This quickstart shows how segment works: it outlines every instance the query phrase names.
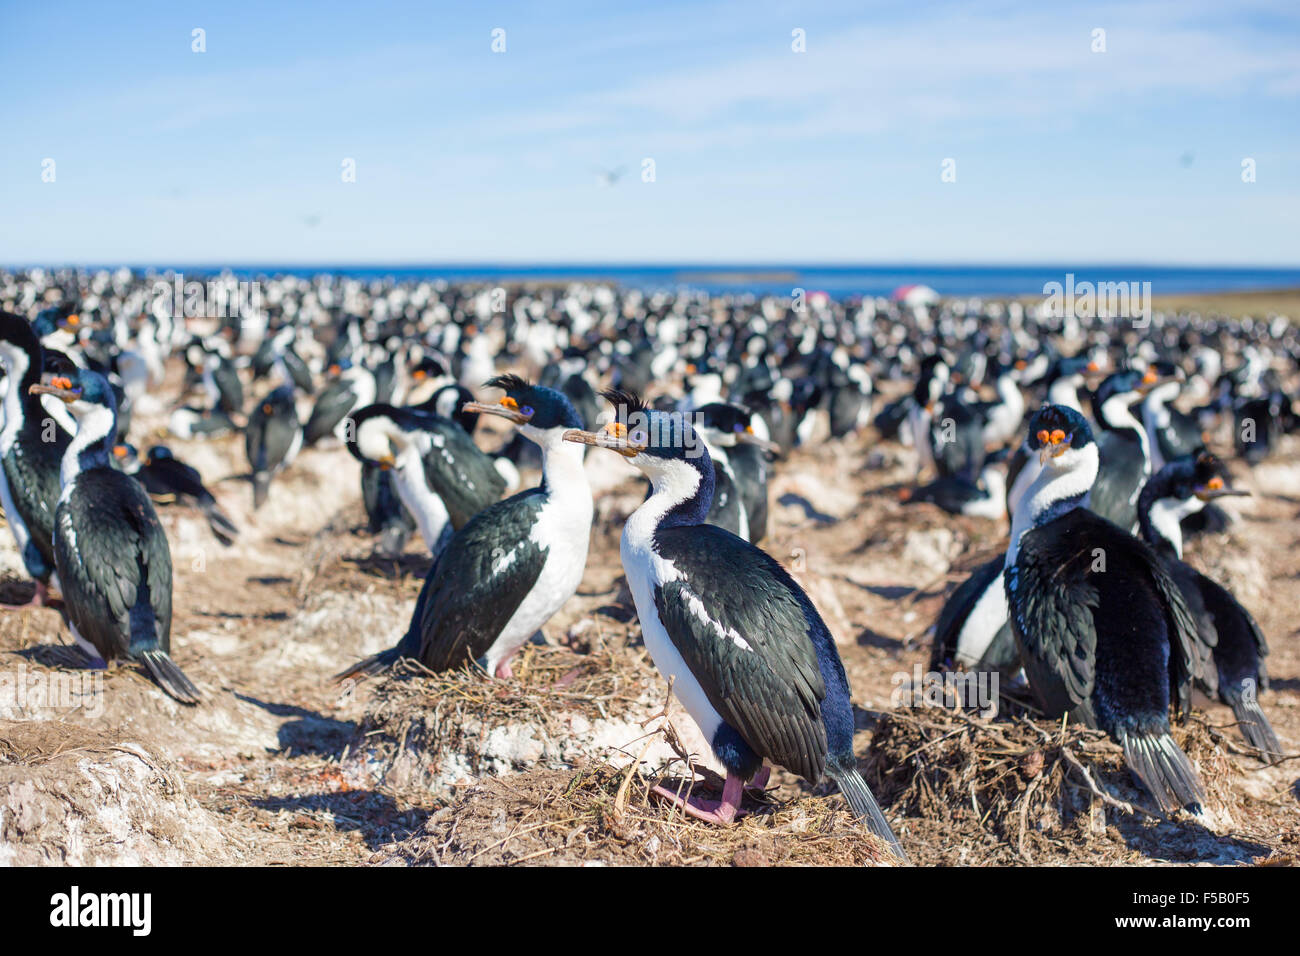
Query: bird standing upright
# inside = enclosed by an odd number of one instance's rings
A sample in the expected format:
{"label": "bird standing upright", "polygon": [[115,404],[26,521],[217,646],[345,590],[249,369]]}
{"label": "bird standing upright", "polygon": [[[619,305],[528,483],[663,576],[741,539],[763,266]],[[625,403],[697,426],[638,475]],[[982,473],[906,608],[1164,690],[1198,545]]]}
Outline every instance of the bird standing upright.
{"label": "bird standing upright", "polygon": [[1169,711],[1172,702],[1185,709],[1201,663],[1195,649],[1195,625],[1181,593],[1152,548],[1087,508],[1088,496],[1098,471],[1099,454],[1088,423],[1079,412],[1063,406],[1045,405],[1031,418],[1027,445],[1044,466],[1016,510],[1003,577],[1012,628],[1031,689],[1045,715],[1053,719],[1067,715],[1087,726],[1103,729],[1121,744],[1128,767],[1165,811],[1204,804],[1205,791],[1194,766],[1170,735]]}
{"label": "bird standing upright", "polygon": [[1268,688],[1268,677],[1263,659],[1270,652],[1266,640],[1254,618],[1227,590],[1182,560],[1181,518],[1200,511],[1215,498],[1244,494],[1225,483],[1226,470],[1220,461],[1204,450],[1169,463],[1146,484],[1139,499],[1139,523],[1143,539],[1155,549],[1179,586],[1196,621],[1202,660],[1207,663],[1199,688],[1230,706],[1246,739],[1267,757],[1281,756],[1283,750],[1270,722],[1259,705],[1258,694]]}
{"label": "bird standing upright", "polygon": [[75,641],[93,658],[106,662],[121,657],[142,663],[154,681],[173,698],[185,704],[198,703],[199,692],[169,656],[172,606],[172,564],[167,538],[146,493],[137,481],[110,465],[110,452],[117,430],[114,396],[108,383],[100,374],[82,369],[74,377],[56,378],[48,385],[32,384],[30,393],[51,395],[65,402],[77,422],[77,432],[65,452],[61,470],[62,490],[55,516],[54,552],[68,619]]}
{"label": "bird standing upright", "polygon": [[36,590],[28,606],[42,606],[47,600],[47,587],[55,573],[53,538],[56,508],[60,492],[59,478],[63,454],[71,436],[44,411],[40,398],[28,390],[40,382],[42,370],[42,347],[32,327],[19,315],[0,312],[0,362],[6,373],[2,426],[0,430],[0,501],[26,570],[36,583]]}
{"label": "bird standing upright", "polygon": [[659,787],[657,793],[680,804],[684,812],[710,822],[729,823],[735,818],[745,786],[770,760],[815,783],[827,774],[839,785],[855,815],[906,858],[856,765],[853,749],[854,720],[846,675],[830,632],[804,591],[772,557],[743,539],[706,521],[713,497],[714,468],[703,442],[683,415],[649,409],[633,394],[611,390],[604,395],[615,406],[616,420],[599,433],[572,431],[565,440],[611,449],[623,455],[652,481],[651,495],[627,520],[621,540],[622,560],[650,656],[699,727],[728,773],[720,802],[681,797]]}
{"label": "bird standing upright", "polygon": [[512,657],[576,591],[585,569],[594,507],[580,448],[563,442],[563,435],[583,424],[568,399],[554,389],[530,385],[518,376],[504,375],[489,380],[484,386],[506,390],[499,404],[466,403],[465,410],[503,417],[543,450],[542,484],[484,508],[451,537],[431,568],[419,596],[408,631],[395,647],[361,661],[336,676],[336,680],[377,672],[404,657],[417,659],[432,671],[450,670],[478,660],[491,676],[510,678]]}

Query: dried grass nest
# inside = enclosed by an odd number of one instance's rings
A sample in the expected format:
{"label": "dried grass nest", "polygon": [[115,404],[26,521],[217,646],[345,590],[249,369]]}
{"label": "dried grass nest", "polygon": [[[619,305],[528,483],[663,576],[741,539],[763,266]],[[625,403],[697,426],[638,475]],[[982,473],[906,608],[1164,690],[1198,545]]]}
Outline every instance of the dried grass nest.
{"label": "dried grass nest", "polygon": [[481,669],[469,665],[456,671],[433,672],[411,659],[401,659],[376,683],[359,729],[363,736],[407,740],[418,724],[422,747],[432,750],[456,746],[468,726],[525,724],[538,728],[546,736],[563,732],[555,723],[556,713],[579,713],[594,719],[619,716],[641,701],[645,692],[647,670],[643,653],[626,647],[603,647],[585,655],[563,648],[528,645],[516,659],[512,678],[487,680]]}
{"label": "dried grass nest", "polygon": [[[905,817],[899,837],[908,846],[907,832],[927,837],[937,825],[963,841],[968,851],[962,862],[1033,863],[1039,850],[1060,853],[1064,845],[1117,840],[1116,824],[1133,827],[1165,822],[1125,767],[1121,749],[1102,731],[1020,715],[987,721],[952,708],[879,712],[864,774],[893,818]],[[1186,724],[1173,726],[1175,739],[1199,769],[1209,797],[1207,811],[1219,819],[1229,819],[1242,802],[1234,782],[1241,774],[1228,755],[1232,744],[1224,732],[1196,715]],[[925,837],[920,862],[954,862],[946,854],[954,839],[938,843]],[[1195,820],[1190,815],[1179,813],[1177,823]]]}
{"label": "dried grass nest", "polygon": [[[650,790],[663,776],[643,773],[636,763],[620,769],[602,761],[593,761],[576,771],[542,770],[489,779],[466,789],[450,805],[433,814],[415,836],[387,849],[390,861],[418,865],[504,865],[527,864],[574,865],[762,866],[777,865],[854,866],[883,864],[891,860],[887,847],[853,818],[838,795],[815,797],[804,795],[784,804],[770,794],[746,795],[746,814],[729,828],[696,821],[650,795]],[[667,779],[670,789],[684,782]]]}

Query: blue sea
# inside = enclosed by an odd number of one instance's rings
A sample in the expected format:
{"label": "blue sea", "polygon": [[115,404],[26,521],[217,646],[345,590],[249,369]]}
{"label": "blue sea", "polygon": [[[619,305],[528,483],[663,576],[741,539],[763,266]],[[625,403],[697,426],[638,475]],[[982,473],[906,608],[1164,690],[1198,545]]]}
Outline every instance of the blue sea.
{"label": "blue sea", "polygon": [[910,264],[902,265],[762,265],[746,264],[618,265],[574,263],[537,265],[485,264],[405,265],[307,265],[153,266],[176,269],[196,278],[226,270],[241,278],[287,274],[310,275],[329,272],[365,279],[444,279],[450,281],[526,281],[603,280],[649,291],[691,288],[716,293],[790,294],[793,287],[838,297],[888,296],[902,286],[916,284],[928,286],[945,296],[994,296],[1042,295],[1047,282],[1065,283],[1067,274],[1074,274],[1074,282],[1150,282],[1152,295],[1300,288],[1300,268],[1179,267],[1133,264],[1074,266],[1060,265],[987,266]]}

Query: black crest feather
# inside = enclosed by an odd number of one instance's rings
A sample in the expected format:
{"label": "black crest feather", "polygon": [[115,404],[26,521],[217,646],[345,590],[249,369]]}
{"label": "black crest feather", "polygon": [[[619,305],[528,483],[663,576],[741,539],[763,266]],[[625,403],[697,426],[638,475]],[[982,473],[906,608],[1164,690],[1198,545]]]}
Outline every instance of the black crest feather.
{"label": "black crest feather", "polygon": [[627,413],[646,412],[650,409],[639,396],[632,392],[616,388],[609,388],[602,391],[601,395],[612,405],[620,409],[626,409]]}
{"label": "black crest feather", "polygon": [[497,376],[485,382],[483,387],[493,387],[500,388],[507,391],[518,390],[530,387],[530,384],[527,380],[516,374],[510,373]]}

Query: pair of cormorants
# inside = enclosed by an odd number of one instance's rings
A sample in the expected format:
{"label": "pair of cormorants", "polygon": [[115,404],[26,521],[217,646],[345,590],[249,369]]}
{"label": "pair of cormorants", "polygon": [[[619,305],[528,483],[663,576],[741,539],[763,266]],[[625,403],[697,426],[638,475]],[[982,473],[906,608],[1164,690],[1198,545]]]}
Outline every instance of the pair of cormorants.
{"label": "pair of cormorants", "polygon": [[[7,376],[0,450],[3,460],[2,490],[6,516],[28,570],[38,584],[34,603],[43,603],[50,582],[59,588],[74,641],[95,661],[137,660],[167,693],[182,703],[196,703],[200,693],[170,658],[172,568],[168,541],[142,486],[111,465],[118,428],[115,394],[105,377],[82,367],[42,382],[42,350],[32,328],[19,316],[0,312],[0,354]],[[75,420],[75,434],[69,435],[45,418],[41,398],[48,395],[64,404]]]}
{"label": "pair of cormorants", "polygon": [[[511,657],[575,591],[584,570],[593,506],[581,460],[584,444],[618,451],[651,480],[651,495],[625,524],[622,559],[652,659],[703,732],[728,773],[720,801],[679,797],[660,787],[657,792],[700,819],[726,823],[735,818],[746,782],[766,780],[765,762],[781,765],[816,783],[825,774],[837,783],[853,810],[904,859],[903,852],[857,768],[852,748],[854,724],[847,680],[831,635],[807,595],[776,561],[741,537],[708,521],[718,477],[706,443],[683,414],[652,410],[628,392],[607,391],[617,417],[603,432],[587,432],[568,399],[557,391],[505,375],[487,383],[507,392],[498,405],[466,404],[467,410],[504,417],[543,450],[542,485],[482,510],[451,538],[428,574],[407,632],[397,646],[359,662],[337,676],[339,680],[374,672],[408,656],[437,671],[481,659],[487,672],[509,677]],[[361,455],[396,458],[377,445],[394,434],[378,429],[356,443]],[[749,434],[737,413],[730,435]]]}
{"label": "pair of cormorants", "polygon": [[1193,686],[1216,692],[1235,709],[1247,738],[1268,756],[1280,750],[1255,696],[1267,683],[1262,661],[1267,646],[1252,618],[1226,591],[1181,562],[1179,519],[1215,498],[1234,493],[1223,481],[1221,464],[1203,452],[1171,463],[1144,487],[1138,507],[1142,540],[1087,508],[1102,457],[1087,420],[1075,409],[1048,404],[1032,417],[1025,447],[1042,465],[1015,514],[1008,551],[980,568],[953,595],[937,621],[933,664],[1015,672],[1021,665],[1038,706],[1050,717],[1066,716],[1109,732],[1122,746],[1128,765],[1164,811],[1201,805],[1205,790],[1195,770],[1170,735],[1169,709],[1186,710]]}

